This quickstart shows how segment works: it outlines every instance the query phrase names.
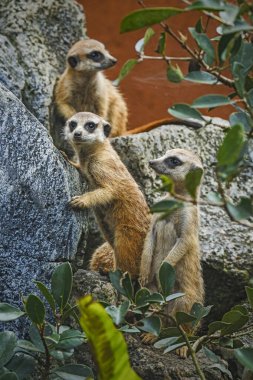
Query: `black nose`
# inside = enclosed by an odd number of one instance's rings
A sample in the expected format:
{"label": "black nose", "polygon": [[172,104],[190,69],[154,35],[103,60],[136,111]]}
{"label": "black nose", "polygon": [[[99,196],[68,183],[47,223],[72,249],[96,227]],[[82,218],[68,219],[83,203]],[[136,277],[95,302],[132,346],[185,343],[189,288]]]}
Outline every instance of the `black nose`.
{"label": "black nose", "polygon": [[76,131],[74,134],[74,138],[76,139],[80,139],[81,137],[81,132],[80,131]]}
{"label": "black nose", "polygon": [[115,65],[117,63],[117,59],[115,58],[111,59],[110,60],[112,65]]}

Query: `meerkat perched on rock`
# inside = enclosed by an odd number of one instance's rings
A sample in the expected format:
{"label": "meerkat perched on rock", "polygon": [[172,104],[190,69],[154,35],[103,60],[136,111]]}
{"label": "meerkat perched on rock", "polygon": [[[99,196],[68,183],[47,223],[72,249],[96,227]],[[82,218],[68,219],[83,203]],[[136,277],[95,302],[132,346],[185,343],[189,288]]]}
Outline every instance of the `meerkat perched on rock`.
{"label": "meerkat perched on rock", "polygon": [[[156,292],[159,288],[159,268],[164,261],[172,265],[176,271],[176,281],[174,291],[185,293],[184,296],[176,300],[170,313],[174,315],[179,311],[183,311],[189,313],[194,303],[199,303],[203,304],[204,298],[204,288],[200,260],[199,237],[198,239],[199,225],[199,215],[198,206],[190,202],[185,202],[182,208],[178,209],[166,217],[162,218],[160,213],[155,213],[152,218],[150,227],[145,242],[141,261],[140,278],[141,284]],[[163,174],[169,176],[174,181],[175,193],[185,198],[192,199],[187,191],[185,184],[186,175],[197,168],[203,169],[201,162],[197,155],[187,150],[181,149],[173,149],[166,152],[164,156],[150,162],[150,166],[159,174]],[[186,351],[184,346],[178,353],[181,356],[186,356]],[[199,198],[200,188],[197,188],[197,199]],[[190,331],[188,326],[184,326],[185,330]],[[169,194],[166,199],[171,197]]]}
{"label": "meerkat perched on rock", "polygon": [[[107,247],[113,250],[115,258],[115,267],[124,271],[128,271],[135,279],[139,274],[140,264],[144,241],[146,236],[150,221],[149,210],[144,197],[138,186],[128,171],[111,145],[108,138],[111,128],[109,124],[100,117],[94,114],[86,112],[82,112],[75,115],[68,120],[65,127],[65,132],[66,140],[71,144],[75,151],[79,161],[75,166],[79,168],[81,172],[87,179],[90,191],[82,195],[72,198],[70,205],[74,208],[93,208],[99,227],[107,242]],[[106,255],[109,250],[105,249],[104,254]]]}
{"label": "meerkat perched on rock", "polygon": [[66,150],[66,141],[64,145],[63,130],[66,121],[76,113],[85,111],[97,114],[109,122],[111,126],[110,137],[114,137],[124,134],[126,130],[127,118],[127,106],[122,96],[116,87],[105,76],[102,71],[113,66],[117,61],[105,48],[103,44],[98,41],[91,39],[86,39],[77,42],[72,46],[67,55],[67,67],[57,83],[54,90],[53,103],[51,109],[51,125],[50,132],[53,138],[55,144],[58,148]]}

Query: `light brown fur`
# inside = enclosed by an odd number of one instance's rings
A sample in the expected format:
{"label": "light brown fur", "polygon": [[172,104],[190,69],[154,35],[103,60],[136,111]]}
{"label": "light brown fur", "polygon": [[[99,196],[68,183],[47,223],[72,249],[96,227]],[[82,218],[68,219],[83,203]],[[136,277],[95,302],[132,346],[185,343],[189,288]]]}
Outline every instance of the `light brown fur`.
{"label": "light brown fur", "polygon": [[[126,130],[127,118],[127,106],[121,94],[111,81],[106,78],[102,71],[114,65],[117,61],[105,48],[103,44],[98,41],[92,39],[80,40],[72,46],[67,55],[67,65],[65,70],[56,85],[54,91],[53,104],[51,110],[51,127],[50,131],[56,145],[60,149],[65,148],[64,144],[62,131],[66,121],[76,113],[85,111],[97,114],[109,122],[112,127],[110,136],[113,137],[124,134]],[[103,55],[98,56],[99,61],[94,61],[90,54],[94,53]]]}
{"label": "light brown fur", "polygon": [[[157,291],[160,285],[158,275],[160,266],[164,261],[169,263],[176,269],[176,282],[174,291],[185,293],[185,296],[176,300],[171,310],[167,310],[174,316],[179,310],[189,313],[194,303],[203,303],[204,299],[204,288],[200,260],[199,237],[198,239],[199,225],[199,217],[198,206],[190,202],[186,202],[183,207],[177,210],[165,218],[161,219],[161,214],[156,213],[153,215],[149,231],[146,238],[141,262],[140,277],[141,284],[146,286],[153,291]],[[169,176],[174,180],[176,194],[189,198],[184,182],[187,173],[197,168],[202,168],[202,164],[197,156],[189,151],[181,149],[174,149],[166,152],[166,154],[162,157],[150,162],[151,165],[158,174],[164,174]],[[173,168],[170,159],[179,158],[182,164]],[[186,354],[185,347],[178,353],[183,356]],[[189,326],[184,326],[184,330],[190,331]],[[197,195],[198,200],[200,190],[198,187]],[[171,199],[170,194],[165,199]]]}
{"label": "light brown fur", "polygon": [[[74,148],[79,161],[80,170],[86,178],[88,182],[90,191],[80,196],[72,198],[70,205],[76,208],[93,208],[99,227],[105,238],[112,248],[115,256],[115,267],[128,272],[134,277],[139,276],[140,262],[144,241],[149,225],[150,219],[148,207],[144,197],[138,186],[124,165],[106,137],[109,135],[110,125],[100,117],[91,113],[83,112],[75,115],[66,122],[65,133],[66,139]],[[104,253],[106,261],[108,251],[106,245]],[[92,132],[90,129],[92,125],[96,125]]]}

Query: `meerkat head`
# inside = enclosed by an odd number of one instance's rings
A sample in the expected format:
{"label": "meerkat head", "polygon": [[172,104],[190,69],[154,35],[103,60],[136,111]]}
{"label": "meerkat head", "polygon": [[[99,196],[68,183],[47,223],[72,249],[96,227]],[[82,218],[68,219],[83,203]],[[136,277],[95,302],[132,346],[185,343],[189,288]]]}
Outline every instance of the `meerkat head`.
{"label": "meerkat head", "polygon": [[188,150],[182,149],[171,149],[166,152],[163,156],[157,159],[153,160],[149,162],[150,166],[159,174],[167,175],[172,178],[175,183],[183,183],[185,180],[187,174],[191,171],[193,171],[199,168],[203,171],[203,167],[199,157],[194,153]]}
{"label": "meerkat head", "polygon": [[103,44],[96,40],[89,39],[79,41],[72,46],[68,53],[67,58],[67,62],[69,67],[77,71],[88,71],[92,72],[106,69],[115,65],[117,61],[105,48]]}
{"label": "meerkat head", "polygon": [[109,136],[111,129],[110,124],[97,115],[89,112],[81,112],[74,115],[69,119],[67,120],[64,131],[65,138],[72,146],[76,147],[80,147],[94,144],[98,142],[102,142]]}

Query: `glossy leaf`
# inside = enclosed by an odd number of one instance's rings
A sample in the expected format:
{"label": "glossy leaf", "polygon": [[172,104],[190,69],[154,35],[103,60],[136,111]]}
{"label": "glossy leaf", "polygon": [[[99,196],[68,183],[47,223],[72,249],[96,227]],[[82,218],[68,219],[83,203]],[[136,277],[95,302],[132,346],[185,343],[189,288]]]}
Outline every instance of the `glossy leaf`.
{"label": "glossy leaf", "polygon": [[150,303],[157,303],[161,304],[165,302],[163,301],[165,301],[163,296],[159,293],[153,293],[149,296],[148,301]]}
{"label": "glossy leaf", "polygon": [[208,335],[211,335],[218,331],[219,331],[229,326],[231,324],[224,322],[220,321],[216,321],[211,323],[208,325]]}
{"label": "glossy leaf", "polygon": [[198,1],[194,1],[191,5],[186,8],[189,10],[204,10],[219,11],[225,9],[225,4],[219,0],[196,0]]}
{"label": "glossy leaf", "polygon": [[242,124],[244,128],[245,132],[249,132],[251,128],[252,122],[249,116],[246,112],[235,112],[230,115],[229,120],[231,126],[238,124]]}
{"label": "glossy leaf", "polygon": [[72,270],[70,263],[66,262],[57,267],[54,272],[51,279],[51,288],[53,296],[57,304],[60,308],[62,311],[68,302],[72,288],[73,277]]}
{"label": "glossy leaf", "polygon": [[122,273],[120,270],[115,270],[117,271],[109,272],[109,276],[110,280],[111,283],[118,292],[123,295],[126,296],[126,292],[124,288],[123,288],[121,283]]}
{"label": "glossy leaf", "polygon": [[38,288],[49,304],[53,312],[55,312],[56,306],[55,301],[52,294],[50,292],[46,286],[42,283],[38,281],[35,281],[35,283]]}
{"label": "glossy leaf", "polygon": [[201,71],[191,71],[191,72],[187,74],[184,78],[185,80],[196,83],[209,84],[214,84],[218,82],[217,78],[213,75],[207,72]]}
{"label": "glossy leaf", "polygon": [[45,349],[39,333],[38,329],[35,325],[31,325],[29,329],[29,335],[32,342],[35,346],[36,347],[41,351],[39,352],[45,352]]}
{"label": "glossy leaf", "polygon": [[246,286],[245,288],[248,300],[249,303],[252,309],[253,309],[253,288],[251,287]]}
{"label": "glossy leaf", "polygon": [[176,278],[176,273],[174,268],[167,262],[163,262],[159,270],[159,279],[163,295],[165,297],[169,296],[172,292],[173,290]]}
{"label": "glossy leaf", "polygon": [[130,304],[131,303],[127,300],[126,300],[118,307],[117,307],[113,305],[106,307],[106,309],[107,313],[111,316],[113,321],[116,325],[120,325],[124,320],[125,316],[128,311]]}
{"label": "glossy leaf", "polygon": [[176,327],[169,327],[162,329],[162,330],[159,336],[160,337],[164,338],[171,337],[180,337],[181,335],[181,334],[180,330]]}
{"label": "glossy leaf", "polygon": [[8,372],[6,373],[1,376],[0,375],[0,380],[19,380],[19,379],[15,373],[13,372]]}
{"label": "glossy leaf", "polygon": [[229,129],[220,147],[219,148],[217,155],[218,165],[221,166],[230,165],[234,164],[240,159],[242,152],[244,148],[245,140],[245,136],[243,127],[239,124],[240,125],[235,125]]}
{"label": "glossy leaf", "polygon": [[36,324],[37,325],[41,325],[44,323],[45,317],[45,308],[43,303],[40,299],[40,298],[32,294],[30,294],[27,299],[26,302],[25,306],[27,315],[28,315],[32,322]]}
{"label": "glossy leaf", "polygon": [[72,357],[74,353],[74,349],[67,350],[63,350],[51,349],[50,351],[50,355],[55,359],[58,361],[64,362],[66,360]]}
{"label": "glossy leaf", "polygon": [[115,328],[111,319],[107,314],[103,307],[98,303],[93,301],[91,296],[86,296],[79,301],[79,307],[81,315],[80,324],[85,332],[95,356],[98,367],[99,377],[100,380],[126,380],[124,379],[133,380],[140,380],[139,376],[134,372],[130,366],[129,357],[127,350],[127,346],[124,340],[122,333]]}
{"label": "glossy leaf", "polygon": [[168,302],[182,297],[186,294],[184,293],[183,293],[177,292],[179,293],[175,293],[170,295],[166,297],[166,301]]}
{"label": "glossy leaf", "polygon": [[218,44],[218,54],[220,62],[222,62],[226,61],[235,41],[235,35],[233,34],[229,34],[227,35],[223,35],[220,40]]}
{"label": "glossy leaf", "polygon": [[152,206],[151,207],[150,209],[152,213],[166,213],[166,215],[168,215],[172,213],[178,209],[182,208],[184,206],[183,202],[175,200],[164,200],[156,203]]}
{"label": "glossy leaf", "polygon": [[244,32],[253,30],[253,26],[249,24],[242,20],[236,20],[232,26],[223,26],[222,29],[222,33],[223,35],[228,34],[240,32]]}
{"label": "glossy leaf", "polygon": [[57,345],[56,344],[56,349],[62,349],[67,350],[80,346],[83,342],[84,344],[84,334],[77,330],[71,329],[69,329],[60,334],[60,339]]}
{"label": "glossy leaf", "polygon": [[205,120],[199,111],[198,111],[187,104],[176,104],[174,105],[168,109],[168,111],[171,115],[175,117],[183,120],[192,119],[196,119],[202,122],[204,121],[205,123]]}
{"label": "glossy leaf", "polygon": [[60,379],[67,380],[77,380],[94,379],[94,376],[92,370],[87,366],[79,364],[68,364],[61,367],[55,368],[52,372],[57,375]]}
{"label": "glossy leaf", "polygon": [[10,361],[7,366],[8,369],[16,373],[18,377],[19,380],[21,380],[29,378],[29,375],[34,371],[36,362],[34,358],[32,356],[24,354],[25,353],[19,353],[14,356]]}
{"label": "glossy leaf", "polygon": [[217,203],[222,204],[224,203],[222,198],[220,194],[217,192],[210,192],[207,194],[207,198],[209,201]]}
{"label": "glossy leaf", "polygon": [[209,314],[212,307],[212,305],[205,307],[199,303],[194,303],[191,310],[191,315],[193,315],[196,319],[193,324],[196,325],[200,322],[200,320]]}
{"label": "glossy leaf", "polygon": [[144,37],[137,41],[137,43],[135,45],[135,50],[139,53],[143,52],[144,50],[144,48],[150,40],[154,35],[155,33],[153,29],[152,28],[148,28],[145,33]]}
{"label": "glossy leaf", "polygon": [[226,203],[226,206],[229,213],[235,220],[242,220],[250,218],[252,215],[253,217],[253,211],[252,200],[249,198],[242,197],[240,200],[239,204],[235,205],[229,202]]}
{"label": "glossy leaf", "polygon": [[189,30],[192,36],[196,42],[199,47],[206,53],[207,61],[208,65],[212,65],[214,61],[215,55],[215,51],[213,46],[209,38],[208,37],[205,33],[197,33],[195,29],[193,28],[189,28]]}
{"label": "glossy leaf", "polygon": [[126,61],[122,67],[117,78],[113,81],[113,84],[116,86],[118,86],[123,79],[130,73],[138,62],[136,59],[130,59]]}
{"label": "glossy leaf", "polygon": [[32,342],[25,340],[18,340],[17,343],[17,347],[18,347],[26,351],[36,352],[40,352],[43,353],[44,351],[44,349],[42,350],[34,345]]}
{"label": "glossy leaf", "polygon": [[150,292],[149,289],[145,288],[142,288],[138,290],[135,297],[135,302],[137,307],[143,307],[148,305],[149,304],[148,300],[150,296]]}
{"label": "glossy leaf", "polygon": [[200,185],[203,173],[203,169],[199,168],[195,168],[195,169],[189,171],[186,176],[185,181],[185,185],[188,192],[194,200],[197,196],[197,191]]}
{"label": "glossy leaf", "polygon": [[241,328],[248,322],[249,318],[247,315],[244,315],[238,311],[234,310],[228,311],[230,312],[225,313],[222,319],[222,322],[225,322],[231,324],[221,330],[221,334],[224,335],[230,334],[234,332],[239,330]]}
{"label": "glossy leaf", "polygon": [[[233,25],[238,14],[240,9],[239,8],[239,7],[231,3],[228,4],[227,3],[224,10],[219,13],[221,14],[219,14],[223,21],[224,21],[232,26],[234,26]],[[224,32],[224,29],[223,30]]]}
{"label": "glossy leaf", "polygon": [[181,82],[184,78],[184,76],[179,66],[177,65],[168,64],[167,71],[167,77],[170,82],[177,83]]}
{"label": "glossy leaf", "polygon": [[187,313],[183,312],[177,312],[176,315],[176,319],[177,323],[181,325],[181,324],[185,324],[196,321],[197,319],[196,317]]}
{"label": "glossy leaf", "polygon": [[10,331],[2,331],[4,332],[0,332],[0,368],[4,366],[10,360],[14,353],[14,350],[16,346],[17,339],[14,333]]}
{"label": "glossy leaf", "polygon": [[0,321],[6,322],[9,321],[14,320],[24,315],[25,313],[18,308],[13,306],[6,303],[0,303]]}
{"label": "glossy leaf", "polygon": [[214,368],[219,370],[223,373],[227,375],[229,379],[233,380],[233,377],[230,371],[226,368],[224,364],[220,362],[221,363],[217,363],[210,366],[209,368]]}
{"label": "glossy leaf", "polygon": [[205,95],[198,98],[192,103],[192,107],[197,108],[211,108],[215,107],[220,106],[231,104],[231,100],[227,97],[226,96],[217,94],[218,95],[211,94],[213,95]]}
{"label": "glossy leaf", "polygon": [[163,55],[165,55],[166,45],[166,34],[167,33],[163,32],[161,33],[160,34],[160,35],[157,47],[155,51],[157,53]]}
{"label": "glossy leaf", "polygon": [[185,10],[171,7],[158,7],[156,8],[148,8],[139,10],[132,12],[125,17],[122,21],[120,27],[120,31],[121,33],[139,29],[144,27],[153,25],[158,23],[172,16],[182,13]]}
{"label": "glossy leaf", "polygon": [[245,367],[251,371],[253,371],[253,348],[247,347],[249,348],[244,348],[236,349],[234,353],[237,360]]}
{"label": "glossy leaf", "polygon": [[179,337],[177,336],[175,337],[170,337],[163,339],[162,339],[158,341],[154,344],[154,347],[159,349],[162,348],[168,347],[175,344],[179,339]]}
{"label": "glossy leaf", "polygon": [[119,330],[120,331],[128,333],[139,333],[140,331],[139,329],[133,326],[125,325],[126,326],[122,326]]}
{"label": "glossy leaf", "polygon": [[134,290],[130,275],[129,274],[128,272],[127,272],[123,274],[122,281],[122,287],[123,287],[125,291],[126,297],[132,301],[134,297]]}
{"label": "glossy leaf", "polygon": [[143,319],[138,323],[141,323],[141,325],[138,325],[138,328],[143,331],[154,334],[155,336],[159,336],[160,331],[161,327],[161,322],[159,317],[155,316],[151,316]]}
{"label": "glossy leaf", "polygon": [[168,353],[173,351],[181,347],[185,346],[185,342],[181,342],[183,343],[177,343],[174,345],[172,345],[166,348],[164,352],[164,353]]}
{"label": "glossy leaf", "polygon": [[245,73],[247,73],[250,69],[252,66],[253,47],[252,43],[246,42],[243,41],[240,45],[240,47],[236,52],[236,53],[232,55],[231,59],[231,63],[233,64],[236,62],[240,64],[241,64],[244,69]]}

